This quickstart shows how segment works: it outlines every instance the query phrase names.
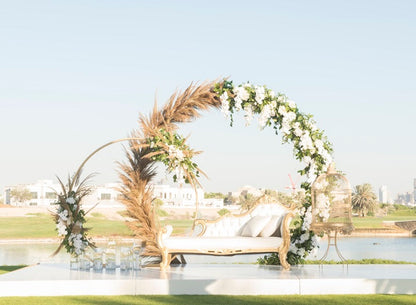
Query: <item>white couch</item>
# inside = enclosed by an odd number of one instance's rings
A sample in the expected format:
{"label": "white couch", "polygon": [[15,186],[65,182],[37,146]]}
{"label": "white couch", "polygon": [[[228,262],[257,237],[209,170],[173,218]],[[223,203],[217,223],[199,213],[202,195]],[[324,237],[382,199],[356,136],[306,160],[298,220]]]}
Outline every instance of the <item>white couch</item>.
{"label": "white couch", "polygon": [[285,259],[290,245],[290,236],[289,225],[291,220],[294,215],[291,210],[277,203],[259,203],[245,214],[237,215],[227,214],[214,221],[199,219],[195,221],[193,236],[171,236],[172,226],[167,226],[162,229],[158,236],[158,245],[161,250],[162,256],[161,269],[168,268],[172,258],[179,254],[235,255],[237,254],[260,253],[270,253],[275,252],[279,253],[280,263],[286,269],[291,268]]}

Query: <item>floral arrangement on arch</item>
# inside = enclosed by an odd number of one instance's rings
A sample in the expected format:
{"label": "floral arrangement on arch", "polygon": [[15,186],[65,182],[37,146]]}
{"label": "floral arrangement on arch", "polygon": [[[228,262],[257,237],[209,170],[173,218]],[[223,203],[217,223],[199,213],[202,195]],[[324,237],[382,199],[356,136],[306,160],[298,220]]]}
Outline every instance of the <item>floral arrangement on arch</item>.
{"label": "floral arrangement on arch", "polygon": [[166,129],[159,129],[153,136],[146,139],[146,143],[152,152],[144,156],[150,158],[154,161],[159,161],[163,163],[169,173],[173,173],[173,180],[179,184],[188,183],[194,187],[201,186],[198,180],[201,174],[206,175],[192,159],[196,155],[202,152],[192,150],[186,143],[186,138],[176,133],[167,131]]}
{"label": "floral arrangement on arch", "polygon": [[[318,238],[310,229],[312,220],[311,185],[318,175],[326,171],[332,160],[332,146],[326,138],[322,130],[318,129],[311,115],[306,115],[300,112],[295,102],[287,98],[284,94],[278,93],[264,86],[258,86],[247,83],[235,86],[232,81],[226,80],[215,85],[214,90],[220,98],[222,111],[226,118],[230,118],[230,125],[232,126],[234,113],[243,111],[246,125],[251,124],[254,115],[258,115],[258,123],[261,130],[270,125],[277,133],[281,132],[283,143],[293,143],[295,158],[304,164],[304,168],[298,171],[302,175],[306,175],[307,179],[301,186],[305,191],[307,197],[300,210],[300,219],[296,224],[296,228],[292,230],[291,241],[287,259],[290,264],[296,264],[300,262],[311,252],[315,250],[318,244]],[[259,260],[260,263],[277,263],[276,254]],[[326,218],[326,209],[322,208],[322,216]]]}
{"label": "floral arrangement on arch", "polygon": [[52,214],[56,224],[56,230],[61,240],[61,242],[58,248],[53,255],[55,255],[60,251],[62,247],[65,247],[66,251],[72,255],[77,256],[81,255],[88,247],[95,247],[93,242],[89,238],[87,234],[89,229],[84,227],[86,221],[85,216],[89,211],[85,212],[82,206],[82,199],[86,196],[91,193],[91,188],[87,186],[87,182],[91,177],[91,175],[86,178],[82,181],[80,181],[80,172],[77,172],[73,177],[69,177],[66,186],[58,177],[58,180],[61,186],[61,193],[57,193],[58,199],[55,205],[57,205],[57,210]]}

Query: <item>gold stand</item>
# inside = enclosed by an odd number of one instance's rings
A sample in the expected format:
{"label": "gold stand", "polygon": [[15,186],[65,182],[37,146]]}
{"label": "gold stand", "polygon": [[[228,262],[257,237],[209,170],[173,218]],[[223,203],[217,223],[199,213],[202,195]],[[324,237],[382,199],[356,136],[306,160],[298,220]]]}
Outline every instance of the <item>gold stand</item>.
{"label": "gold stand", "polygon": [[[337,240],[338,230],[333,230],[335,231],[329,230],[327,233],[328,238],[328,242],[326,251],[324,255],[319,259],[320,265],[321,266],[323,265],[322,262],[325,261],[328,255],[330,246],[334,246],[337,254],[343,263],[343,265],[346,264],[348,269],[348,264],[346,259],[343,256],[337,245]],[[334,240],[331,242],[332,238]],[[331,233],[334,233],[332,236]]]}

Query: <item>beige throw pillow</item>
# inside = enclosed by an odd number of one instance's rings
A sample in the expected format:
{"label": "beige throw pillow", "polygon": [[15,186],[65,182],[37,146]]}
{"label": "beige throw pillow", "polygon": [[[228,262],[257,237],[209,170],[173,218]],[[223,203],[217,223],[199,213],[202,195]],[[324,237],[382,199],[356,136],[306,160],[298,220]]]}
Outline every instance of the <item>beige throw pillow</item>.
{"label": "beige throw pillow", "polygon": [[265,226],[260,233],[259,236],[263,237],[267,237],[274,236],[281,237],[281,232],[280,228],[282,220],[283,217],[279,215],[274,215],[276,216],[272,216],[270,220]]}
{"label": "beige throw pillow", "polygon": [[253,216],[245,225],[241,233],[241,236],[252,237],[257,237],[262,230],[270,220],[272,216]]}

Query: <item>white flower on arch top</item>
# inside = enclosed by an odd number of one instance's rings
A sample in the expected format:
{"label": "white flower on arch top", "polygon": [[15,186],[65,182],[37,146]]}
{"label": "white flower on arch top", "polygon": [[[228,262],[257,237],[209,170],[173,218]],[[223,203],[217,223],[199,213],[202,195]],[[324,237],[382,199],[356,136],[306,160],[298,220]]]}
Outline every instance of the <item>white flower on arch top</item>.
{"label": "white flower on arch top", "polygon": [[250,125],[253,119],[257,114],[260,129],[270,126],[274,128],[277,134],[281,132],[283,143],[292,143],[294,148],[294,157],[302,163],[304,167],[298,171],[302,175],[306,176],[306,181],[301,185],[306,192],[306,200],[300,212],[300,222],[292,232],[292,244],[288,256],[289,262],[296,263],[307,255],[317,244],[316,236],[310,231],[310,208],[311,204],[310,189],[311,184],[319,174],[325,172],[332,161],[332,146],[325,136],[322,130],[318,129],[311,115],[301,113],[294,101],[288,99],[284,94],[276,93],[267,87],[254,85],[247,83],[235,86],[232,81],[226,80],[216,84],[214,89],[221,101],[221,110],[226,118],[230,118],[232,127],[234,113],[243,111],[246,125]]}

